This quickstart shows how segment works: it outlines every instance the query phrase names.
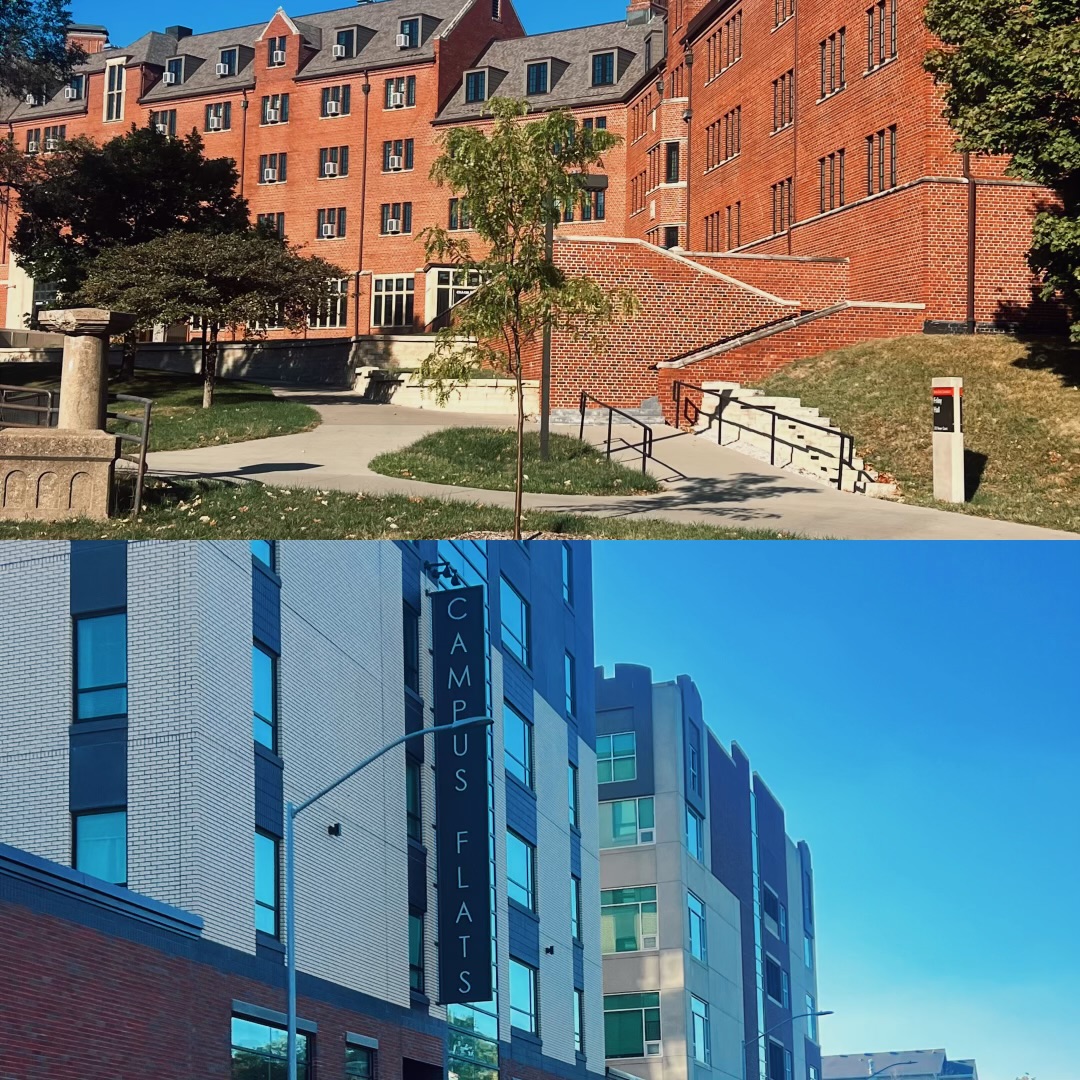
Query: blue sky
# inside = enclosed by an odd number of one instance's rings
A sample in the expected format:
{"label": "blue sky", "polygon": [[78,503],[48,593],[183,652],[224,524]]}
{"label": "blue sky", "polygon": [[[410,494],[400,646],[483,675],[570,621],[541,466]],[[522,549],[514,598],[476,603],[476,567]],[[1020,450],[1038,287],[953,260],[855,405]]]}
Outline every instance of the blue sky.
{"label": "blue sky", "polygon": [[[108,28],[112,42],[117,45],[127,45],[149,30],[164,30],[165,26],[180,23],[201,32],[268,21],[280,3],[291,16],[349,6],[341,0],[259,0],[233,0],[225,7],[217,0],[182,0],[161,8],[149,9],[139,0],[71,0],[72,17],[75,22],[102,24]],[[625,16],[626,0],[590,0],[587,6],[567,0],[511,0],[527,32],[532,33],[619,20]]]}
{"label": "blue sky", "polygon": [[825,1054],[944,1047],[953,1058],[976,1057],[980,1080],[1013,1080],[1027,1072],[1038,1080],[1076,1080],[1075,994],[1080,962],[1076,917],[1080,892],[1080,665],[1080,564],[1071,545],[944,543],[606,543],[594,545],[596,663],[632,662],[651,666],[657,682],[689,674],[702,692],[706,719],[725,745],[737,740],[785,808],[789,835],[809,842],[814,856],[818,921],[820,1007],[836,1013],[820,1022]]}

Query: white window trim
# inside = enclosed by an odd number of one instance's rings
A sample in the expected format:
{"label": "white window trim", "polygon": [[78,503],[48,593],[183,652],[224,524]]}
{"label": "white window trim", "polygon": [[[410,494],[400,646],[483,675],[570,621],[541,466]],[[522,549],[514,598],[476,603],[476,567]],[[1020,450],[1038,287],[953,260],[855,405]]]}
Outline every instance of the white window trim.
{"label": "white window trim", "polygon": [[[480,68],[466,70],[463,74],[463,93],[465,96],[465,103],[470,104],[475,104],[489,100],[491,86],[490,85],[490,67],[482,67]],[[468,77],[474,74],[484,74],[484,96],[480,99],[469,99],[467,95]]]}
{"label": "white window trim", "polygon": [[[116,123],[124,121],[126,86],[126,57],[121,57],[106,62],[103,92],[102,123]],[[120,69],[120,89],[111,93],[119,93],[120,108],[118,116],[112,119],[108,118],[110,95],[109,86],[110,72],[116,68]]]}
{"label": "white window trim", "polygon": [[[610,48],[606,48],[590,52],[589,57],[589,83],[590,87],[602,86],[610,86],[614,87],[617,83],[619,78],[618,65],[618,49]],[[612,81],[609,83],[602,83],[598,84],[593,82],[594,61],[597,56],[605,56],[609,54],[612,58]]]}
{"label": "white window trim", "polygon": [[[526,61],[525,68],[525,79],[524,92],[525,96],[542,97],[551,93],[552,69],[552,62],[551,58],[539,58]],[[543,63],[547,70],[546,88],[543,92],[529,95],[528,84],[528,76],[529,68]]]}

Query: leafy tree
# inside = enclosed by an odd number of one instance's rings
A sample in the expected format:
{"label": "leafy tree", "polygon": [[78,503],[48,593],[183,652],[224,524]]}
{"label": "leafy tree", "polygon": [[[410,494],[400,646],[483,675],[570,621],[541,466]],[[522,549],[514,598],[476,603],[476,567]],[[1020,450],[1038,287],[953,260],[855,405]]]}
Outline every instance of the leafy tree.
{"label": "leafy tree", "polygon": [[201,137],[194,131],[183,139],[171,138],[150,126],[134,127],[100,146],[84,136],[68,141],[60,152],[34,157],[13,181],[21,210],[10,244],[21,265],[34,277],[56,286],[62,299],[78,291],[89,263],[101,252],[114,245],[133,246],[176,230],[189,233],[238,231],[248,227],[248,204],[235,194],[239,176],[231,158],[205,159]]}
{"label": "leafy tree", "polygon": [[959,135],[958,148],[969,152],[1012,155],[1009,174],[1054,188],[1061,202],[1060,207],[1044,208],[1035,219],[1029,263],[1044,279],[1043,298],[1060,295],[1074,316],[1072,336],[1080,341],[1080,29],[1076,0],[930,0],[926,13],[927,25],[944,46],[928,53],[926,67],[944,88],[946,115]]}
{"label": "leafy tree", "polygon": [[70,20],[70,10],[62,0],[4,0],[0,5],[0,92],[20,97],[28,92],[40,93],[44,89],[53,89],[69,78],[72,71],[86,56],[80,47],[66,43],[65,29]]}
{"label": "leafy tree", "polygon": [[438,227],[424,230],[427,258],[446,261],[479,275],[480,286],[455,309],[453,323],[439,331],[434,350],[421,364],[421,377],[432,385],[441,404],[449,398],[454,386],[478,369],[490,369],[514,378],[517,409],[517,450],[513,537],[520,539],[524,460],[523,354],[537,342],[546,324],[582,339],[619,314],[631,314],[636,303],[629,293],[605,290],[591,278],[569,276],[556,266],[547,253],[544,233],[561,218],[560,208],[581,200],[589,170],[600,164],[602,154],[617,143],[618,137],[604,130],[586,130],[568,112],[556,111],[534,121],[524,120],[529,108],[524,101],[496,98],[489,103],[493,122],[489,132],[470,127],[454,128],[441,137],[441,153],[430,170],[432,179],[457,193],[484,250],[475,253],[468,239]]}
{"label": "leafy tree", "polygon": [[209,340],[203,363],[203,408],[212,406],[217,368],[218,338],[221,329],[244,330],[250,336],[261,336],[260,326],[277,325],[296,330],[304,327],[310,311],[327,301],[328,279],[346,276],[346,271],[320,258],[304,256],[283,241],[254,228],[245,232],[189,234],[175,231],[132,247],[113,246],[101,252],[89,266],[77,302],[135,313],[138,328],[199,318],[209,329]]}

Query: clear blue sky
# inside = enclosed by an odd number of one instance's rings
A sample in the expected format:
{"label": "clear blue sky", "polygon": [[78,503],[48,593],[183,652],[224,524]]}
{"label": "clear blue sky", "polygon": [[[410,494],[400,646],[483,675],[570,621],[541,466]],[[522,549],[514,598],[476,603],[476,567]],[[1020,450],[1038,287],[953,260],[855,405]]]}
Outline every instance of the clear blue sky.
{"label": "clear blue sky", "polygon": [[[944,1047],[955,1058],[976,1057],[980,1080],[1013,1080],[1027,1072],[1038,1080],[1077,1080],[1076,990],[1080,967],[1080,675],[1080,551],[1072,545],[964,543],[604,543],[594,545],[596,661],[610,672],[615,661],[649,665],[657,682],[687,673],[701,689],[707,722],[725,745],[737,740],[786,810],[788,834],[811,844],[816,874],[820,1007],[836,1011],[820,1023],[825,1054]],[[934,596],[950,595],[954,617],[942,617]]]}
{"label": "clear blue sky", "polygon": [[[180,23],[201,32],[268,21],[280,3],[292,17],[350,5],[339,0],[233,0],[225,7],[219,0],[180,0],[160,8],[147,8],[143,0],[71,0],[72,17],[75,22],[103,24],[109,29],[111,41],[117,45],[128,45],[149,30],[164,30],[165,26]],[[626,0],[591,0],[585,5],[567,0],[511,0],[527,32],[533,33],[619,20],[625,16]]]}

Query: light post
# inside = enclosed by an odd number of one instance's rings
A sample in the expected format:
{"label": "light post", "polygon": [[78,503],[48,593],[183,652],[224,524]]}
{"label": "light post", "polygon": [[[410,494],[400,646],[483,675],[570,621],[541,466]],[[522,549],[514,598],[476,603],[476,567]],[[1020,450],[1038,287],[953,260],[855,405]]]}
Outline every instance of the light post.
{"label": "light post", "polygon": [[297,1019],[296,996],[296,946],[294,890],[294,819],[303,811],[390,750],[411,739],[459,729],[466,726],[479,724],[490,725],[495,721],[488,715],[461,719],[448,724],[417,730],[396,739],[362,761],[336,780],[299,804],[287,803],[285,812],[286,876],[285,898],[286,910],[287,968],[288,1001],[287,1012],[287,1026],[288,1080],[297,1080],[296,1051]]}
{"label": "light post", "polygon": [[[753,1040],[743,1040],[741,1052],[741,1066],[742,1080],[747,1080],[747,1076],[745,1052],[748,1045],[759,1042],[773,1031],[787,1023],[792,1023],[796,1020],[812,1016],[819,1017],[833,1015],[833,1010],[806,1012],[777,1022],[761,1033]],[[759,1080],[766,1080],[766,1078],[759,1078]]]}
{"label": "light post", "polygon": [[871,1080],[893,1068],[917,1063],[909,1059],[908,1061],[898,1062],[891,1063],[868,1075],[867,1080]]}

